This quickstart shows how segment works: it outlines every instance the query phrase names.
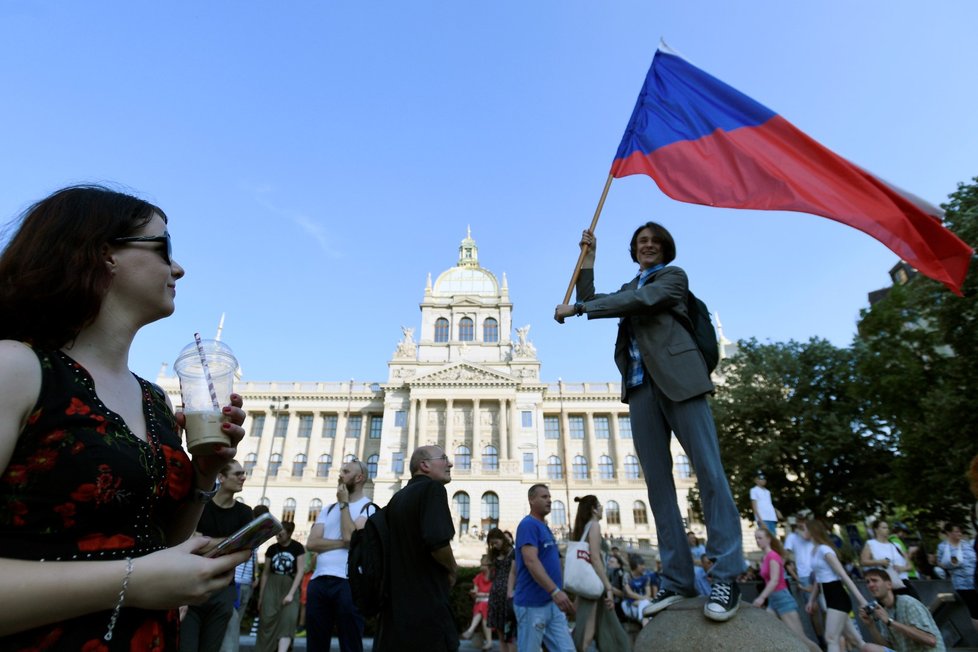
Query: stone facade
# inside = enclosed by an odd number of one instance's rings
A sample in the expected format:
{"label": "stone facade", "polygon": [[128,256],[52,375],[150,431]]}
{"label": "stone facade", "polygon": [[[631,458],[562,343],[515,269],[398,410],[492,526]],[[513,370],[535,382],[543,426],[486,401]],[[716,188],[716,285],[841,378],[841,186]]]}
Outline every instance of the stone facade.
{"label": "stone facade", "polygon": [[[541,381],[541,364],[529,335],[530,325],[516,328],[513,340],[512,306],[505,274],[501,283],[478,263],[478,249],[470,234],[460,243],[458,264],[442,273],[433,284],[429,275],[421,304],[420,334],[405,326],[391,358],[386,383],[240,381],[235,388],[245,399],[247,435],[239,447],[238,457],[250,475],[241,496],[248,505],[267,504],[275,515],[296,521],[296,538],[303,542],[319,510],[334,502],[338,466],[351,455],[367,463],[372,479],[366,490],[381,506],[409,480],[409,455],[418,446],[432,443],[443,447],[454,462],[453,481],[447,488],[460,537],[498,525],[512,531],[528,510],[526,494],[532,483],[546,482],[555,501],[549,523],[562,532],[576,515],[574,497],[594,493],[605,506],[604,532],[637,545],[657,544],[644,481],[632,441],[627,405],[621,403],[619,382],[555,383]],[[689,515],[687,493],[696,485],[689,462],[675,438],[673,442],[674,477],[683,512]],[[177,406],[180,402],[177,378],[162,373],[157,380]],[[690,522],[690,527],[702,537],[703,525]]]}

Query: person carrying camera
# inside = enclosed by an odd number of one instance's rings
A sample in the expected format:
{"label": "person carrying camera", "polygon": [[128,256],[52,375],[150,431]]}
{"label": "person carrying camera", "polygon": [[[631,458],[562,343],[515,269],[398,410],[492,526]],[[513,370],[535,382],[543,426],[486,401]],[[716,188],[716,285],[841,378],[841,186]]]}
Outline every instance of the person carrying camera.
{"label": "person carrying camera", "polygon": [[877,567],[864,571],[867,588],[874,600],[859,610],[859,616],[875,642],[862,644],[861,652],[881,652],[892,650],[897,652],[942,651],[946,649],[940,631],[929,610],[918,600],[908,595],[896,595],[893,590],[891,576],[884,570]]}

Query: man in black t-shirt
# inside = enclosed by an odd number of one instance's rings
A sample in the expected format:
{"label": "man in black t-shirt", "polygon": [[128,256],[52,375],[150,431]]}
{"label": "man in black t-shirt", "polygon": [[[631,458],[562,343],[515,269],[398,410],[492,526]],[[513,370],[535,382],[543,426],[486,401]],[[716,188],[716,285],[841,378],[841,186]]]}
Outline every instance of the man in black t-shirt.
{"label": "man in black t-shirt", "polygon": [[[236,589],[232,578],[227,588],[215,593],[203,604],[190,606],[181,624],[180,641],[180,652],[219,652],[233,611],[236,598]],[[238,461],[232,460],[219,473],[220,488],[204,508],[197,527],[199,533],[213,538],[215,544],[248,524],[253,519],[251,507],[235,500],[234,495],[242,490],[246,474]]]}

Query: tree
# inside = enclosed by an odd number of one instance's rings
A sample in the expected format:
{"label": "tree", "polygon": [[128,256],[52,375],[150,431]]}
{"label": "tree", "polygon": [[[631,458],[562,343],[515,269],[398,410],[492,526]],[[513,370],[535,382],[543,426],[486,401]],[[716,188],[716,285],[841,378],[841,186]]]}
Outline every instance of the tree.
{"label": "tree", "polygon": [[[895,285],[884,298],[862,313],[854,348],[859,372],[866,381],[861,387],[890,432],[894,453],[892,497],[916,516],[917,526],[925,532],[934,532],[942,521],[963,519],[973,499],[965,475],[970,460],[978,453],[978,411],[974,410],[978,384],[978,276],[973,262],[963,286],[963,297],[955,296],[942,285],[918,274],[902,285]],[[946,212],[946,226],[971,245],[978,243],[978,177],[970,185],[961,184],[943,207]]]}
{"label": "tree", "polygon": [[873,511],[886,501],[886,494],[878,489],[893,456],[884,433],[859,390],[852,351],[835,347],[825,340],[814,338],[808,342],[762,344],[754,340],[740,342],[738,354],[720,367],[724,376],[713,402],[721,452],[738,507],[745,518],[752,519],[749,491],[757,470],[764,470],[776,506],[785,514],[806,508],[835,522],[846,522]]}

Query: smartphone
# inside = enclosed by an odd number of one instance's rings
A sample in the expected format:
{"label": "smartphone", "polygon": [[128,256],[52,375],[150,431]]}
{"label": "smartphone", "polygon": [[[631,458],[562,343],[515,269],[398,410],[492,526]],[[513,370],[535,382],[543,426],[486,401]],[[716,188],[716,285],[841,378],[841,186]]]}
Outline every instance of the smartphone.
{"label": "smartphone", "polygon": [[270,538],[274,536],[283,529],[281,522],[269,513],[264,513],[231,535],[209,550],[203,553],[203,556],[212,558],[244,550],[251,550],[257,547]]}

